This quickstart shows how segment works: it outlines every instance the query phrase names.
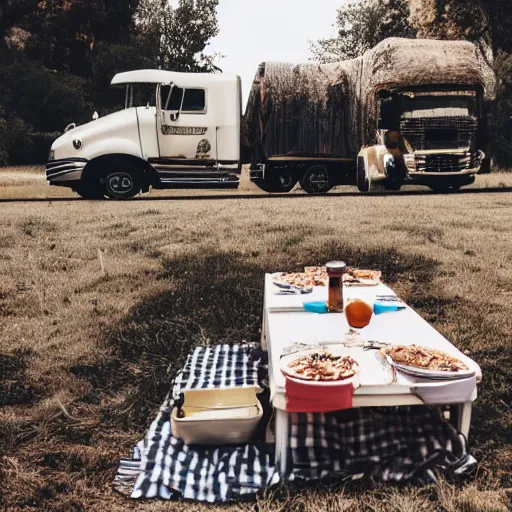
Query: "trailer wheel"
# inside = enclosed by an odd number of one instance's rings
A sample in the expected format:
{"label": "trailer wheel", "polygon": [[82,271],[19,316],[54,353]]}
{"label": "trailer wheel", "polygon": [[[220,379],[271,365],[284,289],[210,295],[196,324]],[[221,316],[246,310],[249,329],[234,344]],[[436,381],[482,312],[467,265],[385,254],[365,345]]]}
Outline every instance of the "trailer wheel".
{"label": "trailer wheel", "polygon": [[357,163],[357,187],[360,192],[369,192],[371,185],[370,180],[366,173],[364,158],[359,157]]}
{"label": "trailer wheel", "polygon": [[312,165],[300,179],[300,186],[307,194],[323,194],[328,192],[333,186],[333,181],[332,176],[326,166],[322,165]]}
{"label": "trailer wheel", "polygon": [[265,179],[259,178],[253,181],[259,188],[266,192],[273,193],[283,193],[290,192],[296,185],[298,180],[291,171],[280,171],[280,174],[271,174]]}
{"label": "trailer wheel", "polygon": [[138,194],[141,190],[141,180],[138,172],[132,169],[120,170],[112,170],[105,173],[103,180],[107,196],[113,199],[126,199],[131,198]]}

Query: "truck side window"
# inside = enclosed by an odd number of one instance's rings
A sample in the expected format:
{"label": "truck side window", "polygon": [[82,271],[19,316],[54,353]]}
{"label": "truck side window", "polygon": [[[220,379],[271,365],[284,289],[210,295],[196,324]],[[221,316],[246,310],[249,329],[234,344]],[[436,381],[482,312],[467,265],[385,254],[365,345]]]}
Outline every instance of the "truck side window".
{"label": "truck side window", "polygon": [[175,86],[171,90],[171,86],[162,86],[161,91],[161,109],[169,111],[180,111],[183,95],[183,89]]}
{"label": "truck side window", "polygon": [[182,111],[185,112],[191,112],[198,113],[205,112],[206,102],[206,95],[204,89],[186,89],[183,100]]}
{"label": "truck side window", "polygon": [[180,111],[183,95],[183,89],[178,87],[174,86],[172,90],[172,91],[167,109],[168,110],[175,111]]}

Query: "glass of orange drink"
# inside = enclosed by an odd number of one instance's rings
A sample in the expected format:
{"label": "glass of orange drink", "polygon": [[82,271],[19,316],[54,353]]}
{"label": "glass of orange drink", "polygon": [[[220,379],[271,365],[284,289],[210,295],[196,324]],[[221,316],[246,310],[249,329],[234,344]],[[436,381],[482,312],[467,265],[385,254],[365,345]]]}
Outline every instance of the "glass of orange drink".
{"label": "glass of orange drink", "polygon": [[366,327],[370,322],[373,315],[373,301],[368,297],[347,297],[344,309],[346,318],[350,328],[349,332],[345,334],[344,345],[347,346],[363,346],[363,341],[359,329]]}

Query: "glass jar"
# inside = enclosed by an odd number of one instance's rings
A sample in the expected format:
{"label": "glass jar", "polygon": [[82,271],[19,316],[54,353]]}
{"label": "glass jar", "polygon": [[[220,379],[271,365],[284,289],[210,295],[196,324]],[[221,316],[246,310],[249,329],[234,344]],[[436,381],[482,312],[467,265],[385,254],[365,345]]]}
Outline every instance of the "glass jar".
{"label": "glass jar", "polygon": [[329,312],[343,312],[344,307],[343,300],[343,275],[347,267],[344,261],[332,261],[325,264],[328,275],[328,295],[327,308]]}

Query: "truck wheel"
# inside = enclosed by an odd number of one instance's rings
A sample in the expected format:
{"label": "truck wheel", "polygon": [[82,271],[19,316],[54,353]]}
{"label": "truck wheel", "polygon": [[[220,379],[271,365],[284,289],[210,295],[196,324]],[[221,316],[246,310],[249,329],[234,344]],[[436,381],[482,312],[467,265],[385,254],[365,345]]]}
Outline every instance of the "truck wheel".
{"label": "truck wheel", "polygon": [[300,179],[300,186],[307,194],[323,194],[328,192],[333,186],[332,176],[326,166],[322,165],[312,165]]}
{"label": "truck wheel", "polygon": [[297,183],[298,179],[290,172],[283,172],[280,174],[272,174],[265,179],[259,178],[253,181],[258,187],[266,192],[275,193],[285,193],[290,191],[294,188]]}
{"label": "truck wheel", "polygon": [[107,196],[113,199],[125,199],[132,198],[140,192],[141,188],[141,180],[138,173],[133,170],[113,170],[106,173],[103,180]]}
{"label": "truck wheel", "polygon": [[86,181],[82,181],[71,189],[81,197],[85,199],[105,199],[105,192],[104,188],[100,182],[87,180]]}
{"label": "truck wheel", "polygon": [[369,192],[371,184],[370,185],[370,180],[366,174],[366,171],[364,162],[364,158],[359,157],[357,164],[357,187],[360,192]]}

